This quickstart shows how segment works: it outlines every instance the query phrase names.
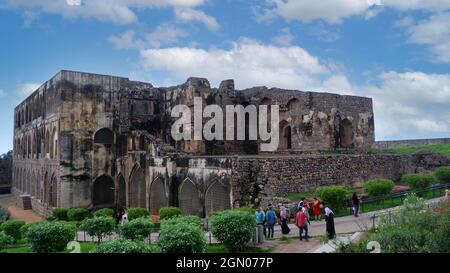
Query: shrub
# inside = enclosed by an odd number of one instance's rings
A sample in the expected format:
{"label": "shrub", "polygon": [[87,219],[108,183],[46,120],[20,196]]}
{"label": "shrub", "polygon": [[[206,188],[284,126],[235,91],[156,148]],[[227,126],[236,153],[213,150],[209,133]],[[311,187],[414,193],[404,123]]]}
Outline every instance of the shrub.
{"label": "shrub", "polygon": [[120,234],[121,235],[127,239],[134,240],[138,240],[136,239],[142,240],[149,236],[154,226],[153,222],[151,220],[144,218],[138,218],[128,222],[124,222],[119,226],[119,230]]}
{"label": "shrub", "polygon": [[255,209],[251,207],[243,206],[244,207],[240,207],[237,209],[235,210],[246,212],[251,214],[252,215],[256,214],[255,213]]}
{"label": "shrub", "polygon": [[5,221],[9,220],[10,216],[10,213],[8,209],[4,208],[0,208],[0,224]]}
{"label": "shrub", "polygon": [[[197,226],[186,223],[179,222],[179,220],[175,220],[176,218],[172,220],[167,220],[162,223],[158,239],[157,244],[163,253],[201,253],[205,252],[206,246],[205,236],[203,230]],[[175,221],[175,223],[170,221]]]}
{"label": "shrub", "polygon": [[21,238],[27,238],[27,233],[30,228],[39,224],[45,223],[43,222],[35,222],[33,223],[27,223],[20,228]]}
{"label": "shrub", "polygon": [[149,213],[146,209],[142,208],[132,208],[128,209],[128,219],[131,220],[143,217],[147,218],[149,217]]}
{"label": "shrub", "polygon": [[113,218],[107,217],[96,217],[92,218],[89,218],[84,220],[80,226],[81,230],[86,231],[89,236],[97,237],[97,241],[99,244],[102,240],[104,236],[112,234],[112,233],[115,228],[115,221]]}
{"label": "shrub", "polygon": [[435,175],[439,180],[440,182],[445,183],[450,183],[450,167],[448,167],[442,166],[444,167],[440,167],[435,170]]}
{"label": "shrub", "polygon": [[14,242],[14,238],[8,235],[3,231],[0,231],[0,251],[4,249],[7,245],[15,243]]}
{"label": "shrub", "polygon": [[201,218],[197,216],[191,215],[184,215],[186,216],[181,216],[167,220],[163,220],[162,222],[164,225],[168,225],[173,224],[183,223],[199,227],[199,228],[203,228],[203,222]]}
{"label": "shrub", "polygon": [[83,208],[70,208],[67,213],[67,217],[69,221],[73,221],[80,222],[87,218],[89,214],[89,212],[87,209]]}
{"label": "shrub", "polygon": [[30,227],[27,233],[27,240],[30,244],[30,249],[32,252],[45,253],[50,253],[63,251],[68,243],[73,240],[74,240],[75,234],[72,227],[68,224],[63,222],[45,222],[40,224]]}
{"label": "shrub", "polygon": [[161,207],[159,211],[160,220],[164,220],[176,217],[182,214],[180,208],[174,207]]}
{"label": "shrub", "polygon": [[98,210],[94,213],[94,217],[114,217],[114,210],[110,208],[103,208],[99,210]]}
{"label": "shrub", "polygon": [[2,224],[0,227],[0,231],[4,231],[7,235],[11,236],[14,240],[14,242],[16,242],[22,238],[20,231],[20,228],[26,224],[24,221],[10,220],[7,221],[2,223]]}
{"label": "shrub", "polygon": [[226,247],[233,251],[242,249],[251,239],[253,235],[253,231],[255,226],[255,216],[246,212],[235,210],[227,210],[229,211],[224,211],[214,216],[211,221],[211,231],[215,238],[222,242]]}
{"label": "shrub", "polygon": [[392,180],[384,179],[373,179],[375,180],[370,180],[364,183],[364,192],[366,192],[369,196],[373,196],[374,197],[379,196],[386,195],[392,192],[394,186],[394,182]]}
{"label": "shrub", "polygon": [[335,208],[336,210],[343,207],[344,206],[344,202],[348,193],[348,191],[346,187],[338,185],[333,185],[329,186],[322,186],[317,188],[316,190],[316,194],[319,198],[325,202],[325,204],[331,208]]}
{"label": "shrub", "polygon": [[151,253],[156,251],[155,248],[149,245],[142,241],[135,241],[129,240],[122,238],[118,238],[113,240],[108,241],[97,246],[90,251],[90,253]]}
{"label": "shrub", "polygon": [[401,180],[402,182],[407,184],[413,189],[419,189],[424,188],[436,182],[436,177],[431,173],[415,173],[411,174],[407,174],[402,176]]}
{"label": "shrub", "polygon": [[54,208],[52,212],[52,217],[56,220],[62,221],[66,221],[68,220],[68,216],[67,214],[69,209],[63,208]]}

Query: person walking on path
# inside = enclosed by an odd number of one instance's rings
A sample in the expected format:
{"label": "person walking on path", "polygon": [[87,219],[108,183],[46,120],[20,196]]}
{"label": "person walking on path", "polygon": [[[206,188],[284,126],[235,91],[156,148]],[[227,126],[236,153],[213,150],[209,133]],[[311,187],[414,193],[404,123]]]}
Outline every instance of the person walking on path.
{"label": "person walking on path", "polygon": [[306,214],[303,210],[304,209],[300,209],[297,213],[296,218],[296,225],[299,229],[299,233],[300,241],[304,240],[303,239],[303,230],[305,233],[305,241],[308,241],[308,231],[307,222],[308,218]]}
{"label": "person walking on path", "polygon": [[334,213],[329,207],[325,207],[325,212],[326,230],[327,234],[329,239],[333,239],[335,236],[336,235],[334,221]]}
{"label": "person walking on path", "polygon": [[285,234],[289,234],[290,230],[290,229],[287,224],[288,217],[287,216],[287,210],[283,203],[282,205],[281,203],[280,210],[280,214],[281,228],[282,234],[287,235]]}
{"label": "person walking on path", "polygon": [[316,221],[320,220],[321,216],[321,213],[320,202],[315,196],[312,205],[312,206],[314,218],[315,222]]}
{"label": "person walking on path", "polygon": [[360,205],[361,201],[356,192],[354,192],[352,198],[352,204],[354,213],[354,217],[358,217],[359,215]]}
{"label": "person walking on path", "polygon": [[121,223],[128,222],[128,211],[126,210],[125,209],[122,215],[122,219]]}
{"label": "person walking on path", "polygon": [[273,206],[269,204],[268,208],[268,212],[266,214],[266,220],[268,232],[267,238],[273,238],[274,236],[274,227],[276,223],[277,219],[276,213],[273,211],[272,207]]}
{"label": "person walking on path", "polygon": [[263,235],[266,236],[266,231],[264,226],[265,218],[265,214],[261,207],[257,209],[255,213],[256,221],[257,226],[258,226],[263,229]]}

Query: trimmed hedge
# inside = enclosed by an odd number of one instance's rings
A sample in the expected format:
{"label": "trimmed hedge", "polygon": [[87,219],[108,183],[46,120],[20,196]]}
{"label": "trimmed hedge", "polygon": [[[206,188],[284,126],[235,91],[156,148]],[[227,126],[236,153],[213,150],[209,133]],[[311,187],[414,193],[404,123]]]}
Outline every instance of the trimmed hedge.
{"label": "trimmed hedge", "polygon": [[67,214],[69,209],[63,208],[54,208],[52,212],[52,216],[55,220],[62,221],[66,221],[68,220],[68,216]]}
{"label": "trimmed hedge", "polygon": [[349,192],[347,188],[343,186],[339,185],[332,185],[330,186],[322,186],[317,188],[316,190],[316,194],[320,199],[324,201],[325,205],[330,207],[331,208],[336,210],[343,207],[344,206],[344,202],[346,199]]}
{"label": "trimmed hedge", "polygon": [[155,248],[142,241],[135,241],[129,240],[122,238],[116,238],[116,239],[105,242],[97,246],[90,251],[90,253],[151,253],[156,252]]}
{"label": "trimmed hedge", "polygon": [[129,208],[128,211],[128,219],[131,220],[143,217],[148,218],[149,216],[149,211],[143,208]]}
{"label": "trimmed hedge", "polygon": [[425,188],[431,185],[432,184],[436,183],[436,177],[431,173],[413,173],[411,174],[407,174],[402,176],[401,180],[402,182],[407,184],[413,189],[418,189]]}
{"label": "trimmed hedge", "polygon": [[113,218],[109,217],[104,217],[100,216],[100,217],[89,218],[84,220],[81,224],[80,229],[86,232],[89,236],[93,236],[97,237],[97,241],[99,244],[102,240],[104,236],[112,234],[115,228],[116,224],[115,220]]}
{"label": "trimmed hedge", "polygon": [[2,223],[0,227],[0,231],[4,231],[7,235],[11,236],[14,240],[14,242],[16,242],[22,238],[22,235],[20,231],[20,228],[26,224],[24,221],[10,220],[7,221]]}
{"label": "trimmed hedge", "polygon": [[173,218],[181,215],[182,212],[181,212],[180,208],[176,207],[161,207],[159,211],[160,220],[165,220]]}
{"label": "trimmed hedge", "polygon": [[183,216],[180,216],[166,220],[163,220],[162,223],[164,225],[176,224],[180,223],[184,224],[185,223],[191,225],[196,226],[200,228],[203,228],[203,222],[201,218],[197,216],[191,215],[187,215]]}
{"label": "trimmed hedge", "polygon": [[163,253],[204,253],[206,249],[206,244],[204,231],[197,226],[187,223],[179,222],[178,217],[173,219],[164,221],[161,226],[161,228],[157,242],[158,246]]}
{"label": "trimmed hedge", "polygon": [[8,235],[3,231],[0,231],[0,251],[4,249],[6,246],[14,243],[14,238]]}
{"label": "trimmed hedge", "polygon": [[93,217],[114,217],[114,210],[110,208],[102,208],[102,209],[95,211],[93,215],[95,216]]}
{"label": "trimmed hedge", "polygon": [[374,179],[366,182],[365,182],[363,186],[365,194],[366,193],[370,196],[374,197],[386,195],[392,192],[394,186],[394,182],[392,180],[384,179]]}
{"label": "trimmed hedge", "polygon": [[211,224],[211,231],[215,238],[220,241],[228,248],[233,251],[242,249],[252,238],[254,229],[256,222],[255,216],[245,211],[233,210],[227,210],[217,214],[212,217]]}
{"label": "trimmed hedge", "polygon": [[48,253],[59,252],[64,250],[67,244],[75,238],[75,233],[70,225],[66,223],[62,222],[44,222],[44,223],[30,227],[27,233],[27,240],[30,244],[30,249],[32,252],[43,253]]}
{"label": "trimmed hedge", "polygon": [[445,183],[450,183],[450,167],[443,166],[438,168],[435,171],[435,175],[439,180],[440,182]]}
{"label": "trimmed hedge", "polygon": [[121,236],[125,237],[125,239],[136,240],[143,240],[149,236],[154,226],[154,224],[150,219],[146,218],[138,218],[127,222],[123,222],[119,227],[119,232]]}
{"label": "trimmed hedge", "polygon": [[87,209],[83,208],[72,208],[67,211],[67,215],[68,221],[73,221],[80,222],[87,218],[89,216],[89,212]]}
{"label": "trimmed hedge", "polygon": [[33,223],[27,223],[20,228],[21,237],[23,238],[27,238],[27,233],[30,228],[39,224],[45,223],[43,222],[35,222]]}

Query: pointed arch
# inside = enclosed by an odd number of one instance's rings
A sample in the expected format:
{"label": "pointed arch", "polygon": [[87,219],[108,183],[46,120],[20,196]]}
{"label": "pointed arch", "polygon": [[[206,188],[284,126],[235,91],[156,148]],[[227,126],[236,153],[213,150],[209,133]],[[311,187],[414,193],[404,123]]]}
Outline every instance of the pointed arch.
{"label": "pointed arch", "polygon": [[199,196],[199,192],[196,186],[191,179],[187,178],[180,184],[178,196],[179,200],[179,206],[183,214],[196,215],[201,216],[202,212],[202,208]]}
{"label": "pointed arch", "polygon": [[126,189],[126,185],[125,180],[122,174],[119,174],[118,178],[117,176],[117,206],[120,208],[125,208],[126,206],[126,193],[127,193]]}
{"label": "pointed arch", "polygon": [[57,207],[58,193],[57,179],[55,174],[53,174],[49,183],[48,194],[48,204],[52,207]]}
{"label": "pointed arch", "polygon": [[150,185],[149,196],[149,200],[150,212],[153,214],[157,214],[159,213],[159,209],[162,207],[168,206],[168,201],[166,189],[164,182],[162,178],[158,176]]}
{"label": "pointed arch", "polygon": [[138,165],[136,165],[133,169],[132,173],[130,177],[130,194],[129,198],[130,202],[130,207],[138,207],[145,208],[146,206],[146,188],[145,173],[143,169]]}
{"label": "pointed arch", "polygon": [[115,189],[114,181],[111,177],[106,175],[102,175],[95,179],[94,183],[93,184],[93,190],[92,201],[94,206],[111,207],[114,205]]}
{"label": "pointed arch", "polygon": [[339,128],[339,143],[340,148],[352,148],[353,146],[353,129],[352,122],[348,119],[346,118],[341,121]]}
{"label": "pointed arch", "polygon": [[229,183],[226,183],[223,181],[216,180],[209,186],[206,192],[205,197],[205,212],[208,217],[212,212],[225,210],[231,208],[230,201],[230,190]]}

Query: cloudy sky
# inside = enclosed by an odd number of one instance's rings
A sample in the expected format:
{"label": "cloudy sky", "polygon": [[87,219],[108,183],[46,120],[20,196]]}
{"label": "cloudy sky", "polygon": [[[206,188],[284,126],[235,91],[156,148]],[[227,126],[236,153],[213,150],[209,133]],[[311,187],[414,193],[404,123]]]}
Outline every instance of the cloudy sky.
{"label": "cloudy sky", "polygon": [[190,76],[207,77],[215,87],[224,79],[234,78],[236,87],[240,89],[257,85],[367,96],[374,99],[377,140],[442,137],[450,137],[450,0],[192,0],[0,0],[0,120],[2,127],[0,137],[0,154],[12,148],[13,110],[16,105],[40,85],[62,69],[126,76],[132,79],[146,81],[158,86],[164,86],[182,83]]}

